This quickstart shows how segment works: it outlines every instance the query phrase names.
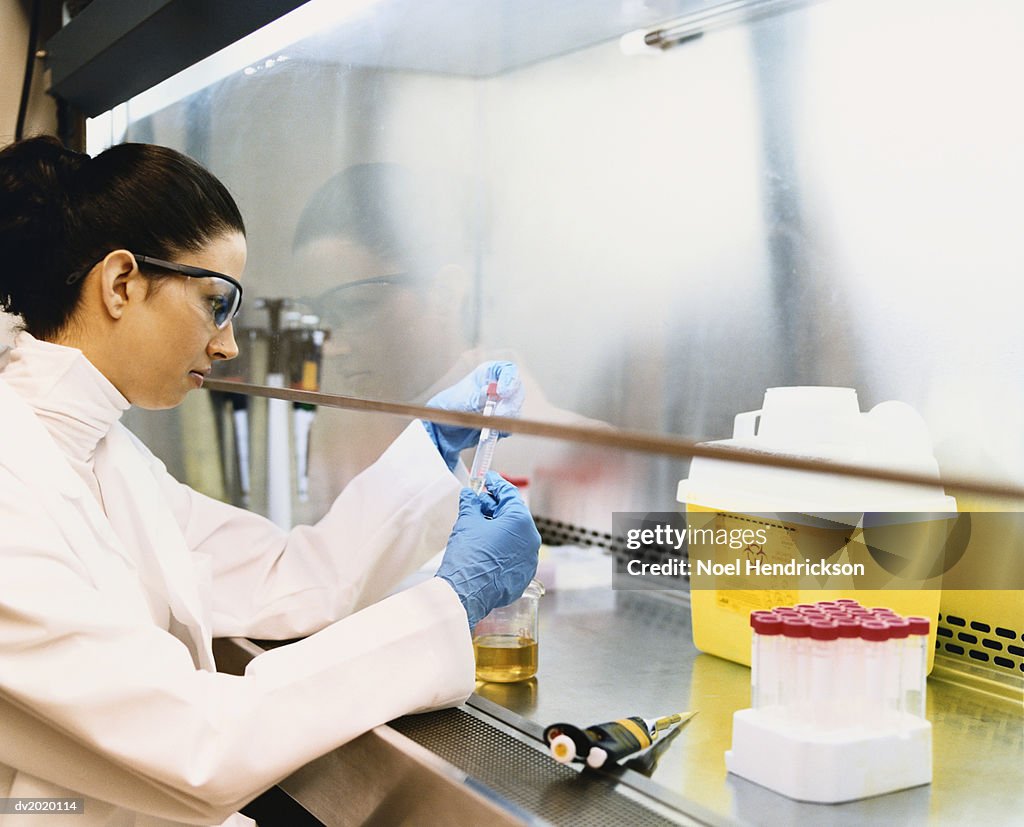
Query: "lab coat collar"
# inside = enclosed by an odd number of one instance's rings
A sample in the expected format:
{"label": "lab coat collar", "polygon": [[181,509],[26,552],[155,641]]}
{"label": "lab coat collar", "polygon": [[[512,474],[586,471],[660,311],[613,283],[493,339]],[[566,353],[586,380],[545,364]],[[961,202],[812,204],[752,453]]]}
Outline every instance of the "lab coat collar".
{"label": "lab coat collar", "polygon": [[62,452],[74,461],[90,465],[97,446],[131,404],[109,380],[79,349],[38,339],[24,330],[16,338],[15,347],[3,369],[3,376],[11,388],[33,408],[37,417],[53,438]]}
{"label": "lab coat collar", "polygon": [[8,384],[0,372],[0,408],[5,435],[0,442],[0,465],[6,467],[19,479],[37,489],[54,492],[71,499],[94,499],[83,481],[73,469],[32,409]]}
{"label": "lab coat collar", "polygon": [[[116,468],[115,476],[130,480],[133,508],[119,508],[116,500],[125,500],[125,487],[114,482],[112,519],[106,515],[27,403],[9,387],[0,372],[0,419],[8,433],[0,441],[0,464],[38,495],[40,503],[68,536],[78,536],[84,518],[95,536],[104,542],[103,553],[114,552],[134,570],[146,586],[164,596],[179,628],[171,631],[188,646],[199,669],[215,670],[208,625],[204,620],[194,572],[188,571],[188,553],[180,532],[144,460],[124,426],[116,425],[98,450],[96,460],[106,478]],[[126,549],[125,538],[140,537],[140,548],[151,548],[153,559],[139,570],[138,561]],[[131,516],[141,502],[154,519],[150,525]]]}
{"label": "lab coat collar", "polygon": [[51,435],[39,421],[31,407],[7,385],[0,372],[0,418],[11,437],[0,440],[0,466],[7,469],[24,484],[39,495],[40,504],[60,523],[69,519],[64,506],[71,503],[76,515],[84,516],[93,532],[108,548],[134,569],[135,561],[127,552],[96,499],[57,446]]}

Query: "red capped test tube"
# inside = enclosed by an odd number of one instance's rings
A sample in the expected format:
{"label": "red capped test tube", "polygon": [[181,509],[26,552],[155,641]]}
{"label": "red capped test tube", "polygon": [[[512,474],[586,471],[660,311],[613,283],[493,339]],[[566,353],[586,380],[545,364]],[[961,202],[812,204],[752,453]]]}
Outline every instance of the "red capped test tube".
{"label": "red capped test tube", "polygon": [[772,612],[755,612],[751,613],[750,623],[753,629],[751,660],[751,708],[756,709],[764,709],[779,705],[780,657],[782,640],[783,620]]}
{"label": "red capped test tube", "polygon": [[926,688],[928,645],[931,622],[928,617],[912,616],[907,619],[909,623],[909,634],[904,644],[902,679],[903,711],[922,718],[926,717]]}

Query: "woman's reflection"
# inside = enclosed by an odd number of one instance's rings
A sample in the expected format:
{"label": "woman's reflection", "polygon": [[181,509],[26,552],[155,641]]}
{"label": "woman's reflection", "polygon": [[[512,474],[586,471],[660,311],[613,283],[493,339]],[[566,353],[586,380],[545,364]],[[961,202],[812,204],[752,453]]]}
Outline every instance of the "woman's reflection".
{"label": "woman's reflection", "polygon": [[[551,404],[511,342],[500,348],[474,346],[476,298],[468,265],[469,253],[463,208],[454,187],[434,188],[407,168],[390,162],[354,165],[333,176],[312,194],[301,214],[294,236],[293,295],[306,296],[303,302],[330,332],[324,348],[321,387],[324,392],[422,405],[485,360],[500,359],[516,362],[526,391],[523,418],[569,424],[608,426]],[[592,526],[609,522],[616,503],[593,497],[597,488],[612,493],[606,482],[621,473],[622,455],[518,436],[503,442],[493,467],[504,474],[530,478],[534,506],[557,496],[562,501],[583,502],[600,513],[579,521]],[[311,441],[310,466],[311,516],[327,502],[317,504],[317,492],[337,490],[378,456],[405,426],[400,418],[332,410],[319,415]],[[570,490],[581,485],[589,490],[586,497]]]}

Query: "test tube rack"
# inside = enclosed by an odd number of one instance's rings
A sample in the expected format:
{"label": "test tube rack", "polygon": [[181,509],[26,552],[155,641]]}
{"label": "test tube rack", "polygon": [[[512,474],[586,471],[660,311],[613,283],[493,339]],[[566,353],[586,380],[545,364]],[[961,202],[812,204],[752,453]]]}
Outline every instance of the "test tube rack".
{"label": "test tube rack", "polygon": [[925,686],[929,619],[918,617],[905,618],[886,608],[867,608],[850,598],[750,613],[753,630],[750,708],[734,713],[732,749],[724,754],[728,771],[796,800],[821,803],[850,801],[929,783],[932,777],[931,723],[925,718]]}

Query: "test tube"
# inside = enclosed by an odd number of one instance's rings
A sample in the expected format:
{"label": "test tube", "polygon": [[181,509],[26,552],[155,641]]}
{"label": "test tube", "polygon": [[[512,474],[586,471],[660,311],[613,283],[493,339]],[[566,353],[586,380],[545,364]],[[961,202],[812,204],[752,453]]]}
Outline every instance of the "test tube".
{"label": "test tube", "polygon": [[779,702],[779,663],[780,645],[782,641],[783,624],[782,619],[771,612],[756,611],[751,614],[751,625],[753,629],[752,644],[751,697],[751,709],[762,709],[777,706]]}
{"label": "test tube", "polygon": [[808,611],[806,612],[801,612],[800,616],[813,623],[816,620],[828,620],[828,615],[823,612],[814,612]]}
{"label": "test tube", "polygon": [[[483,490],[487,473],[491,465],[494,450],[498,437],[498,431],[488,428],[482,428],[469,476],[469,486],[473,491],[478,493]],[[482,416],[492,416],[499,397],[497,391],[497,382],[490,382],[487,388],[485,405]]]}
{"label": "test tube", "polygon": [[817,729],[828,729],[833,727],[836,721],[835,706],[836,673],[835,666],[835,658],[839,634],[837,624],[831,620],[810,622],[809,661],[809,695],[812,707],[807,711]]}
{"label": "test tube", "polygon": [[864,620],[859,627],[860,638],[863,643],[862,649],[863,659],[863,678],[860,707],[861,711],[860,718],[863,725],[869,729],[878,726],[884,708],[886,669],[886,646],[889,641],[889,628],[886,623],[875,620]]}
{"label": "test tube", "polygon": [[903,711],[924,719],[926,711],[926,683],[928,640],[930,629],[930,619],[926,617],[912,616],[907,619],[909,623],[909,634],[904,643],[904,651],[902,677]]}
{"label": "test tube", "polygon": [[803,713],[806,709],[808,697],[808,640],[810,636],[810,624],[806,619],[799,617],[787,617],[782,620],[785,652],[781,660],[780,693],[780,701],[785,717],[793,721],[803,722]]}
{"label": "test tube", "polygon": [[837,618],[835,621],[838,632],[835,688],[837,710],[837,724],[841,727],[854,722],[860,692],[858,683],[861,678],[861,642],[859,636],[859,622],[852,618]]}
{"label": "test tube", "polygon": [[751,611],[749,621],[752,630],[751,647],[751,709],[758,709],[760,705],[760,690],[762,677],[761,673],[763,668],[762,657],[762,643],[760,629],[760,624],[762,617],[771,613],[760,611]]}
{"label": "test tube", "polygon": [[894,616],[886,621],[889,627],[890,639],[888,646],[886,669],[886,709],[895,712],[901,711],[903,704],[903,681],[904,653],[909,635],[910,622],[899,616]]}

